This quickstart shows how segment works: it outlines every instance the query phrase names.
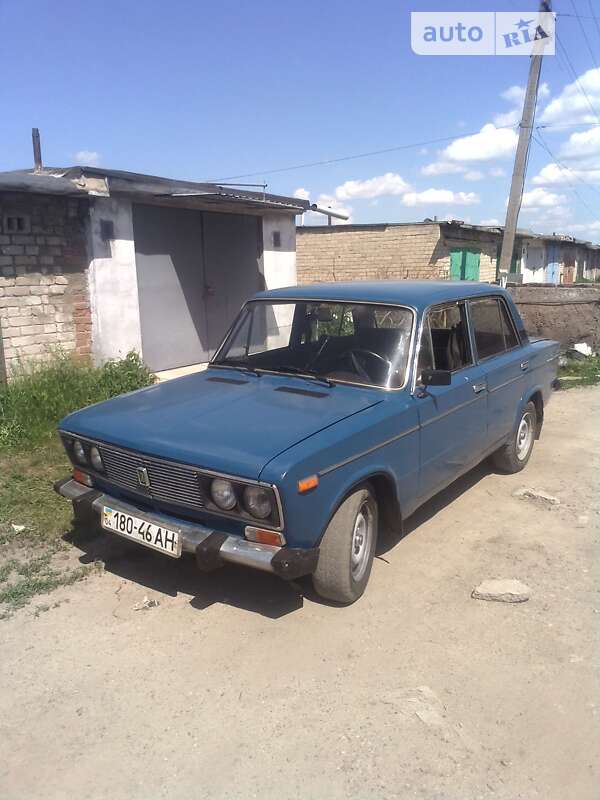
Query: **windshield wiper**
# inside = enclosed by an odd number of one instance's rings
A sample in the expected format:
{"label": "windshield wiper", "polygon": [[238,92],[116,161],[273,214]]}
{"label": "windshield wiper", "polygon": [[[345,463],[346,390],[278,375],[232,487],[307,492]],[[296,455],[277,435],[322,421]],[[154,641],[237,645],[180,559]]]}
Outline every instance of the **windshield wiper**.
{"label": "windshield wiper", "polygon": [[282,365],[276,369],[270,368],[274,371],[284,373],[288,373],[306,378],[306,379],[321,383],[329,387],[336,386],[335,382],[331,380],[324,375],[316,372],[316,371],[304,368],[300,368],[292,365]]}
{"label": "windshield wiper", "polygon": [[261,373],[253,367],[248,364],[248,362],[242,359],[225,359],[211,362],[213,365],[230,367],[234,369],[241,369],[244,371],[249,372],[257,376],[257,377],[261,377]]}

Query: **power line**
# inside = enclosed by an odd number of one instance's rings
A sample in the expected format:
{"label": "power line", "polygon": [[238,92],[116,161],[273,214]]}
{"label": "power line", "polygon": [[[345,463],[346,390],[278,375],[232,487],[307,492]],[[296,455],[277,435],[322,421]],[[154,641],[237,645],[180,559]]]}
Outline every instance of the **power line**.
{"label": "power line", "polygon": [[592,0],[588,0],[588,2],[590,9],[590,13],[592,14],[592,18],[594,19],[597,31],[598,31],[598,35],[600,36],[600,22],[599,18],[595,15],[594,10],[592,4]]}
{"label": "power line", "polygon": [[597,61],[586,32],[582,21],[577,11],[574,0],[570,0],[572,6],[578,21],[582,34],[584,38],[589,51],[593,62],[596,69],[598,69],[598,63]]}
{"label": "power line", "polygon": [[556,42],[562,50],[562,54],[564,57],[574,79],[574,81],[582,95],[584,96],[592,112],[600,124],[600,116],[592,104],[590,99],[587,93],[581,84],[566,49],[557,35],[556,36]]}
{"label": "power line", "polygon": [[[251,172],[242,174],[232,175],[222,178],[210,179],[210,182],[221,182],[243,178],[279,173],[320,166],[324,166],[354,160],[430,145],[443,143],[461,138],[480,134],[480,130],[460,134],[460,136],[452,136],[399,145],[373,151],[321,160],[282,167]],[[562,128],[586,126],[600,126],[600,119],[598,123],[549,123],[537,127],[561,129]],[[519,125],[506,125],[502,126],[495,126],[497,130],[508,129],[515,129]]]}
{"label": "power line", "polygon": [[[306,162],[300,164],[228,176],[221,179],[211,179],[211,182],[216,182],[248,177],[292,171],[312,167],[321,166],[380,155],[414,148],[442,143],[478,134],[482,131],[478,130],[466,133],[463,133],[459,136],[450,136],[394,146],[378,150],[327,159],[311,162]],[[513,129],[518,126],[512,125],[504,125],[502,126],[497,126],[496,130],[507,129]]]}
{"label": "power line", "polygon": [[[568,172],[572,173],[574,178],[578,180],[583,184],[595,191],[599,191],[590,184],[589,184],[578,176],[568,167],[558,160],[543,139],[541,132],[538,132],[538,136],[532,135],[537,144],[542,147],[551,158],[562,168]],[[573,193],[579,200],[589,213],[594,221],[598,220],[597,214],[590,207],[587,202],[577,190],[571,181],[567,178],[568,183]]]}

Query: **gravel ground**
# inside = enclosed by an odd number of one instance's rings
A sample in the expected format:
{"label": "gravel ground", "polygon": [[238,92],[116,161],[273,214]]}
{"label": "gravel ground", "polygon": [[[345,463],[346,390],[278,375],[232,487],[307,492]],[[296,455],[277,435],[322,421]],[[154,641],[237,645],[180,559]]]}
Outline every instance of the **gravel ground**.
{"label": "gravel ground", "polygon": [[[506,477],[480,467],[456,483],[409,520],[407,535],[376,560],[367,594],[351,608],[336,608],[270,576],[229,567],[208,576],[197,575],[192,562],[174,562],[115,539],[94,536],[77,544],[83,563],[101,554],[107,571],[41,599],[54,607],[36,616],[31,605],[0,624],[0,796],[5,799],[68,798],[316,798],[374,798],[595,800],[600,799],[600,593],[598,582],[600,531],[600,388],[557,393],[548,408],[544,433],[524,474]],[[508,604],[471,599],[471,590],[485,579],[518,579],[530,587],[528,602]],[[512,493],[526,487],[560,498],[560,504]],[[145,597],[160,604],[143,609]]]}

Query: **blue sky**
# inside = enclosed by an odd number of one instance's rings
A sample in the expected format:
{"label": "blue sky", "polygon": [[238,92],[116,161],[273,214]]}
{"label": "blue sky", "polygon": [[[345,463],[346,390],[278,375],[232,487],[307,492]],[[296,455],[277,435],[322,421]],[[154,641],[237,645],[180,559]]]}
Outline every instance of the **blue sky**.
{"label": "blue sky", "polygon": [[[478,222],[504,219],[516,134],[501,124],[515,124],[528,69],[527,57],[428,57],[413,55],[410,45],[410,10],[535,10],[538,2],[426,2],[334,0],[290,4],[273,0],[165,1],[39,2],[0,0],[1,79],[0,171],[31,165],[31,126],[41,128],[44,162],[52,166],[91,162],[107,167],[199,180],[257,173],[245,181],[267,181],[269,192],[306,194],[314,201],[348,210],[354,222],[409,221],[435,215]],[[600,240],[600,72],[592,59],[600,60],[600,9],[596,0],[556,0],[554,8],[560,14],[556,28],[583,91],[575,83],[564,53],[544,59],[538,121],[548,126],[539,133],[554,157],[535,142],[532,148],[521,224]],[[270,173],[278,168],[443,138],[449,141],[334,164]],[[574,11],[579,14],[592,49],[591,54]],[[473,141],[462,137],[483,130]]]}

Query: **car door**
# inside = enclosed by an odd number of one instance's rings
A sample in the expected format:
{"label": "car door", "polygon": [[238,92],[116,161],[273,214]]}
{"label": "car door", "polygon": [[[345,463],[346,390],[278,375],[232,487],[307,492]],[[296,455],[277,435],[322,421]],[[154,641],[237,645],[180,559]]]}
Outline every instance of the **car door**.
{"label": "car door", "polygon": [[[430,497],[464,472],[480,458],[485,448],[487,431],[486,424],[486,383],[483,369],[474,361],[465,302],[455,302],[434,307],[427,312],[422,323],[414,396],[418,407],[420,430],[420,500]],[[451,385],[419,387],[419,373],[426,367],[451,371]]]}
{"label": "car door", "polygon": [[510,312],[503,298],[498,296],[469,299],[469,312],[478,365],[482,368],[487,384],[487,406],[488,412],[487,447],[492,449],[495,444],[501,445],[502,441],[512,430],[525,387],[529,365],[524,353]]}

